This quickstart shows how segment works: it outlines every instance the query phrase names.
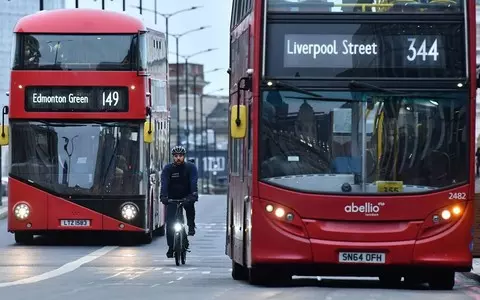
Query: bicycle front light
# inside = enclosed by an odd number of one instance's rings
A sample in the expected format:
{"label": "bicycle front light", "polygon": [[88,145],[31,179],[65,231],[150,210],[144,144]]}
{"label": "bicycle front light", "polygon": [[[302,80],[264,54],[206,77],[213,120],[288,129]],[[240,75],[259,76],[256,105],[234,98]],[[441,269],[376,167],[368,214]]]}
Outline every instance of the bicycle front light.
{"label": "bicycle front light", "polygon": [[126,203],[122,205],[121,212],[123,218],[129,221],[133,219],[137,216],[138,212],[138,208],[132,203]]}
{"label": "bicycle front light", "polygon": [[182,229],[182,225],[179,223],[175,223],[174,226],[174,231],[177,232],[181,231]]}

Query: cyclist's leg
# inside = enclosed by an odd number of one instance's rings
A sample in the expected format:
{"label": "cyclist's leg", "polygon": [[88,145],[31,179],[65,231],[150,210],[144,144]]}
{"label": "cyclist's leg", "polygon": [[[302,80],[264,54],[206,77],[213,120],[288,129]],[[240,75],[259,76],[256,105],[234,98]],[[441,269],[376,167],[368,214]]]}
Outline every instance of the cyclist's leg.
{"label": "cyclist's leg", "polygon": [[192,235],[191,236],[195,235],[195,227],[196,229],[195,222],[195,208],[194,203],[188,203],[184,205],[184,206],[187,218],[187,223],[189,231],[188,230],[188,235]]}
{"label": "cyclist's leg", "polygon": [[168,247],[167,256],[169,258],[173,257],[173,243],[174,233],[173,226],[175,221],[176,205],[174,204],[168,204],[166,214],[166,227],[167,243]]}

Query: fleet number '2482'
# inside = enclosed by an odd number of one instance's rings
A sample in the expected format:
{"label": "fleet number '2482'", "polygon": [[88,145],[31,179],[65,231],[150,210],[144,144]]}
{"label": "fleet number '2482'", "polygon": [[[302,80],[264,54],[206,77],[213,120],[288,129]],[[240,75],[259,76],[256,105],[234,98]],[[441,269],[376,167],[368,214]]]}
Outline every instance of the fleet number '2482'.
{"label": "fleet number '2482'", "polygon": [[449,193],[448,199],[461,200],[467,199],[466,198],[466,193],[462,192],[457,192],[453,193]]}

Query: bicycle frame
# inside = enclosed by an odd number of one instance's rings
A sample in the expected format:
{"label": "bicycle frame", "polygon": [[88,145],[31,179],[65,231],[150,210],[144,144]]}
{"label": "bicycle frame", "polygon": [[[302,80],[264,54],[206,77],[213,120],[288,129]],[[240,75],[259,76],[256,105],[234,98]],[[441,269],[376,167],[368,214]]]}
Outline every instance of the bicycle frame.
{"label": "bicycle frame", "polygon": [[180,263],[180,259],[182,264],[185,264],[186,258],[186,252],[188,241],[185,226],[183,211],[183,203],[185,202],[185,198],[180,200],[169,200],[169,203],[176,203],[176,209],[175,220],[173,224],[174,234],[173,247],[175,260],[177,267]]}

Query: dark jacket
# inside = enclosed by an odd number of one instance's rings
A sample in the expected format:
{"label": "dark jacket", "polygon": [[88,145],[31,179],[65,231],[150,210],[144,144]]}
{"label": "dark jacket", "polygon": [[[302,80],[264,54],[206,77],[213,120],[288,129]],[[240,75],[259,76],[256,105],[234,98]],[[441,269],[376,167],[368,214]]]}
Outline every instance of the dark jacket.
{"label": "dark jacket", "polygon": [[176,165],[172,163],[165,166],[162,171],[161,178],[161,187],[160,196],[172,199],[181,199],[193,194],[198,195],[198,173],[196,165],[190,162],[186,161],[183,165]]}

